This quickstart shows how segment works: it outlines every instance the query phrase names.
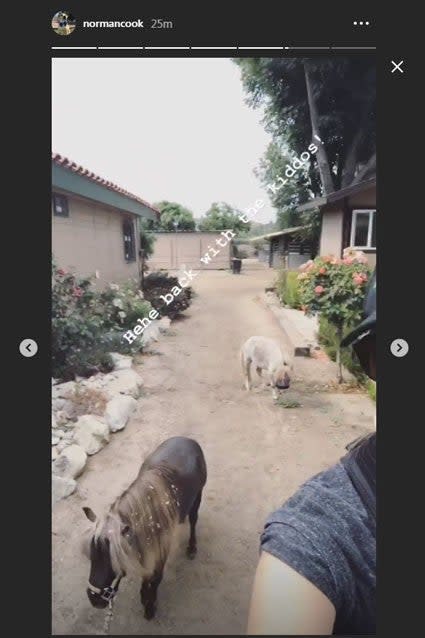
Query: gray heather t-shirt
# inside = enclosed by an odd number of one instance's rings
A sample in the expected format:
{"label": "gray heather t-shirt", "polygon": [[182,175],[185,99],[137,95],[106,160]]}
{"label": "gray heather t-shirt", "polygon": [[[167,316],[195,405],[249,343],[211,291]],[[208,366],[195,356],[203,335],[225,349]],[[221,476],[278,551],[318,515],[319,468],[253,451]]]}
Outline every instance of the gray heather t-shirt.
{"label": "gray heather t-shirt", "polygon": [[286,563],[320,589],[333,604],[336,610],[336,618],[333,634],[376,634],[375,608],[376,562],[376,546],[375,525],[370,520],[360,498],[343,466],[339,463],[330,469],[317,475],[308,481],[279,509],[268,518],[261,539],[261,548]]}

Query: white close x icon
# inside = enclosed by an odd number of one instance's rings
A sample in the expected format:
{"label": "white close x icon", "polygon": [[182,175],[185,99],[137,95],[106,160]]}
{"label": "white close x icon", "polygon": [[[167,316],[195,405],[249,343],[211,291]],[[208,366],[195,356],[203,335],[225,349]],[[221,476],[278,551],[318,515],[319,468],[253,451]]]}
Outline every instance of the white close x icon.
{"label": "white close x icon", "polygon": [[399,62],[398,63],[392,60],[393,68],[391,72],[393,73],[398,70],[400,73],[404,73],[403,68],[402,70],[401,66],[404,62],[404,60],[402,60]]}

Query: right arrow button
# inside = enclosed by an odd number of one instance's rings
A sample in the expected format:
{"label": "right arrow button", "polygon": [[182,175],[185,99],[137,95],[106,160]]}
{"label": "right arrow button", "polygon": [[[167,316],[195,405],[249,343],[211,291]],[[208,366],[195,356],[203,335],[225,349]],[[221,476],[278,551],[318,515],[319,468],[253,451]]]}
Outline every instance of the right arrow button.
{"label": "right arrow button", "polygon": [[397,357],[402,357],[406,356],[409,350],[409,346],[406,340],[402,339],[399,338],[392,341],[390,348],[392,354]]}

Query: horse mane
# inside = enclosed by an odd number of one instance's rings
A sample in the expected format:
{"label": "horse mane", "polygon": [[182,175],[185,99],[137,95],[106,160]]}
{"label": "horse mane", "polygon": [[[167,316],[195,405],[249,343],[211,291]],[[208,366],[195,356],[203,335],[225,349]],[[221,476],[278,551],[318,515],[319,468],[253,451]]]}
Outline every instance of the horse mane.
{"label": "horse mane", "polygon": [[178,500],[177,488],[172,482],[172,473],[168,467],[158,467],[148,470],[142,469],[134,482],[114,501],[105,517],[98,522],[95,529],[94,539],[96,543],[109,542],[112,567],[115,573],[124,573],[138,568],[144,575],[151,574],[157,565],[164,564],[168,555],[173,532],[178,521]]}

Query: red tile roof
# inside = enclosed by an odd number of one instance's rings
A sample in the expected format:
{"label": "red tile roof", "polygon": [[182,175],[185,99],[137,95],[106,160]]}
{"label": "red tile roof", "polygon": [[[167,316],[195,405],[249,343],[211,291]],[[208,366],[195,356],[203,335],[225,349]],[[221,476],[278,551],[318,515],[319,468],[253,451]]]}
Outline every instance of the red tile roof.
{"label": "red tile roof", "polygon": [[149,208],[155,212],[159,218],[160,212],[158,209],[141,198],[133,194],[113,183],[99,176],[64,156],[63,156],[58,153],[52,152],[52,161],[56,164],[70,170],[108,189],[121,194]]}

